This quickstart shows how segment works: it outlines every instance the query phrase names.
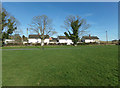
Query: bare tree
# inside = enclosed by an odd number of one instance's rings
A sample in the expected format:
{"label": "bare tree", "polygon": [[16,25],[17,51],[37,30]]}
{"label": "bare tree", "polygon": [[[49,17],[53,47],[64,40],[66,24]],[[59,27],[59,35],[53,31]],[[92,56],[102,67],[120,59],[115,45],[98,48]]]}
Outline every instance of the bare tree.
{"label": "bare tree", "polygon": [[32,24],[30,26],[30,30],[31,30],[38,34],[39,36],[40,39],[41,37],[41,46],[44,46],[44,41],[47,37],[47,35],[51,36],[56,33],[55,29],[53,28],[51,23],[53,22],[45,15],[40,15],[42,16],[37,16],[33,17],[32,22]]}

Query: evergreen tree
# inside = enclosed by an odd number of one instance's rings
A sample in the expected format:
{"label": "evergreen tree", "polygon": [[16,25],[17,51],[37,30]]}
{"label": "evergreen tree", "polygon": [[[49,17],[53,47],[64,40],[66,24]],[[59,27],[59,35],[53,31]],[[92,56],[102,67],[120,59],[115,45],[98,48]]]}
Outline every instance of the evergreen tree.
{"label": "evergreen tree", "polygon": [[[83,19],[81,19],[78,15],[77,17],[73,16],[71,16],[67,17],[67,19],[65,21],[65,28],[66,28],[68,32],[64,32],[64,33],[66,36],[67,37],[72,40],[75,46],[76,46],[79,39],[79,36],[85,32],[85,31],[89,26],[90,25],[85,23],[87,22]],[[70,31],[70,29],[71,29],[71,30]]]}
{"label": "evergreen tree", "polygon": [[[17,28],[16,23],[16,21],[14,17],[10,16],[9,15],[5,9],[3,7],[2,9],[1,15],[2,17],[2,23],[1,21],[2,27],[2,33],[1,31],[2,37],[2,41],[5,41],[3,40],[9,38],[9,35],[13,33]],[[7,30],[4,30],[5,29]]]}
{"label": "evergreen tree", "polygon": [[4,8],[3,7],[1,15],[2,19],[2,32],[4,29],[7,25],[7,18],[8,14]]}
{"label": "evergreen tree", "polygon": [[13,22],[11,19],[8,19],[7,28],[8,26],[7,34],[12,34],[14,30],[15,31],[17,28],[14,20]]}

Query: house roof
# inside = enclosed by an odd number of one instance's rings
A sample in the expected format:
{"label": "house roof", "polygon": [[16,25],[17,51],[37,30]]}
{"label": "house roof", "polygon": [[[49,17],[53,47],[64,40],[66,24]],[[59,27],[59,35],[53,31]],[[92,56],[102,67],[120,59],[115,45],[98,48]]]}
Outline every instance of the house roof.
{"label": "house roof", "polygon": [[100,39],[96,36],[84,36],[81,38],[88,39]]}
{"label": "house roof", "polygon": [[59,39],[69,39],[65,36],[58,36]]}
{"label": "house roof", "polygon": [[[29,35],[29,38],[40,38],[42,36],[40,35]],[[49,35],[43,35],[47,38],[49,38]]]}
{"label": "house roof", "polygon": [[57,40],[57,38],[52,38],[52,40]]}
{"label": "house roof", "polygon": [[52,40],[49,41],[51,42],[57,42],[57,38],[53,38],[52,36]]}
{"label": "house roof", "polygon": [[120,40],[112,40],[112,42],[115,42]]}

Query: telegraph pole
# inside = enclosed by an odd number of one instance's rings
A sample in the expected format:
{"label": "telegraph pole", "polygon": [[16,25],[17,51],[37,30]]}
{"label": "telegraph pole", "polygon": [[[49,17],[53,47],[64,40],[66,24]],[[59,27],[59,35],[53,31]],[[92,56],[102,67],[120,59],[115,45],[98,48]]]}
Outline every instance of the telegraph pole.
{"label": "telegraph pole", "polygon": [[107,30],[106,33],[106,43],[108,43],[108,39]]}
{"label": "telegraph pole", "polygon": [[27,29],[27,45],[28,43],[28,27]]}
{"label": "telegraph pole", "polygon": [[28,35],[28,27],[27,29],[27,37]]}

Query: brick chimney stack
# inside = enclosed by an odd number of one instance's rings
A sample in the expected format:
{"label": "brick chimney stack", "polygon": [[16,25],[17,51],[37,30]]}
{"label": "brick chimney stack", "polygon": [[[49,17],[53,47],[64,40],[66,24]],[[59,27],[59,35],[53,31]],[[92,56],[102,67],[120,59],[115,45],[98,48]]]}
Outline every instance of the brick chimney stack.
{"label": "brick chimney stack", "polygon": [[91,38],[91,35],[89,33],[89,38]]}
{"label": "brick chimney stack", "polygon": [[52,40],[51,36],[50,38],[49,36],[49,40]]}

